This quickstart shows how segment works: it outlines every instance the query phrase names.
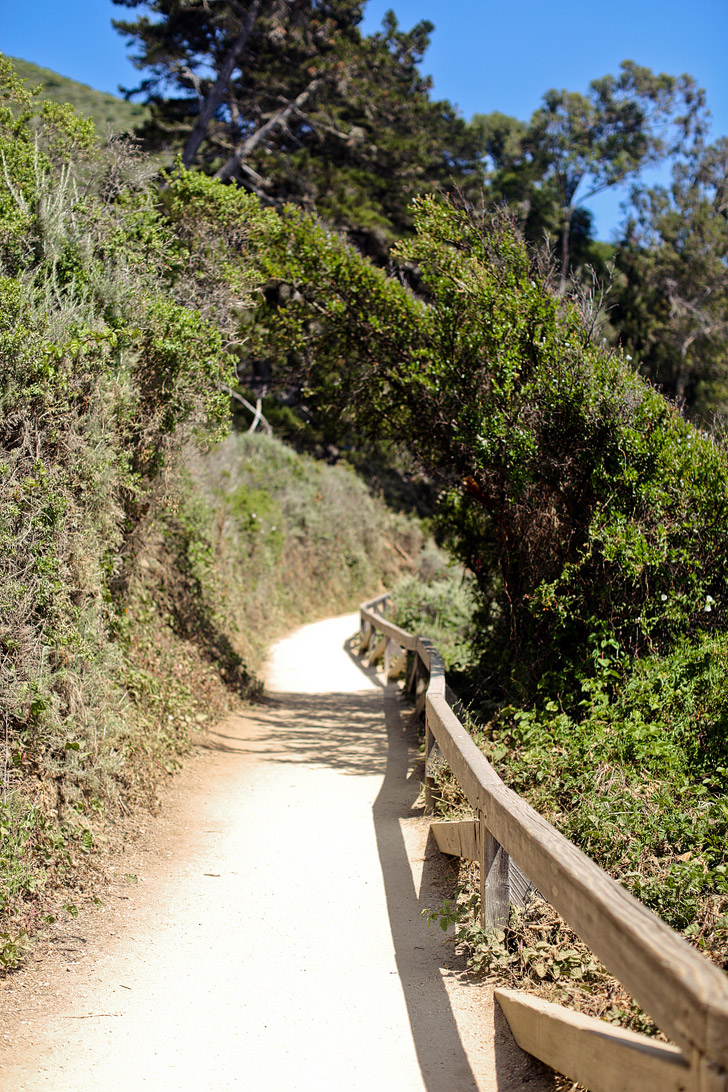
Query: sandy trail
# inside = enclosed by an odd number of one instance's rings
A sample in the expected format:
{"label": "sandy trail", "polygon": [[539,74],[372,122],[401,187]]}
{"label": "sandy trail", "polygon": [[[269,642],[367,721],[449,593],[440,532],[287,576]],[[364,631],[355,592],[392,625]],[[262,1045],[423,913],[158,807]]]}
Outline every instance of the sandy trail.
{"label": "sandy trail", "polygon": [[415,806],[419,785],[411,767],[416,759],[397,689],[360,668],[344,646],[358,625],[352,615],[307,626],[274,647],[266,674],[270,698],[262,707],[229,719],[204,738],[202,755],[178,778],[162,819],[148,819],[146,835],[128,851],[101,911],[78,918],[45,961],[6,980],[0,992],[0,1088],[33,1092],[132,1092],[136,1089],[267,1092],[349,1092],[473,1092],[552,1089],[551,1079],[514,1047],[488,989],[463,985],[451,948],[421,918],[422,907],[439,905],[442,861],[427,840],[427,824]]}

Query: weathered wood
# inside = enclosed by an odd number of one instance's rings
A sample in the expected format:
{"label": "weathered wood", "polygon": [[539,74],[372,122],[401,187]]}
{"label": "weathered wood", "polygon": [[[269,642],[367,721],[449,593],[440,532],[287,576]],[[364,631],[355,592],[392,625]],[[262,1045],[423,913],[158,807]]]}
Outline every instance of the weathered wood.
{"label": "weathered wood", "polygon": [[527,907],[534,899],[541,896],[533,884],[512,858],[510,858],[509,883],[511,905],[522,909]]}
{"label": "weathered wood", "polygon": [[694,1068],[696,1080],[696,1092],[728,1092],[728,1073],[725,1068],[714,1065],[709,1059],[695,1052],[694,1059]]}
{"label": "weathered wood", "polygon": [[386,674],[388,680],[394,680],[402,676],[406,672],[407,655],[406,651],[398,647],[400,646],[394,646],[399,648],[399,652],[391,657]]}
{"label": "weathered wood", "polygon": [[390,645],[392,644],[390,637],[385,637],[385,647],[383,659],[383,667],[385,682],[389,676],[389,669],[391,657]]}
{"label": "weathered wood", "polygon": [[696,1075],[678,1048],[611,1025],[605,1022],[545,1001],[530,994],[506,989],[496,989],[495,994],[519,1046],[570,1079],[581,1083],[593,1092],[697,1092]]}
{"label": "weathered wood", "polygon": [[371,599],[360,604],[360,612],[362,615],[367,611],[373,611],[384,607],[391,599],[391,594],[387,591],[386,591]]}
{"label": "weathered wood", "polygon": [[420,663],[419,658],[415,652],[412,656],[412,661],[411,668],[407,684],[407,692],[409,693],[416,692],[417,682],[419,677]]}
{"label": "weathered wood", "polygon": [[654,1019],[658,1026],[687,1052],[694,1048],[721,1066],[728,1068],[728,978],[667,926],[565,838],[521,798],[505,786],[442,698],[428,696],[428,714],[434,735],[471,805],[485,816],[487,828],[596,955]]}
{"label": "weathered wood", "polygon": [[402,673],[404,658],[407,655],[400,645],[390,637],[387,637],[384,658],[384,669],[385,679],[389,680],[397,677]]}
{"label": "weathered wood", "polygon": [[[433,835],[441,852],[471,860],[480,860],[480,825],[478,820],[439,820],[431,823]],[[525,907],[538,894],[529,880],[521,871],[513,860],[509,858],[509,890],[511,906]]]}
{"label": "weathered wood", "polygon": [[471,860],[480,860],[480,823],[476,820],[456,820],[431,822],[430,828],[441,852]]}
{"label": "weathered wood", "polygon": [[430,692],[428,696],[428,713],[430,717],[432,729],[436,736],[446,759],[471,805],[478,811],[479,806],[476,801],[483,799],[483,784],[503,785],[501,780],[461,723],[444,698]]}
{"label": "weathered wood", "polygon": [[363,620],[361,624],[361,635],[359,649],[359,654],[362,655],[368,649],[372,635],[374,631],[371,623],[367,620]]}
{"label": "weathered wood", "polygon": [[426,715],[425,720],[425,743],[424,766],[424,809],[425,815],[429,815],[433,813],[434,809],[434,780],[429,770],[429,762],[430,754],[435,742],[435,737],[431,731]]}
{"label": "weathered wood", "polygon": [[[434,651],[437,659],[441,661],[431,641],[425,637],[417,636],[415,640],[415,649],[425,668],[432,678],[433,673],[431,669],[431,655]],[[433,680],[431,677],[431,684]]]}
{"label": "weathered wood", "polygon": [[415,653],[418,666],[415,689],[415,713],[418,718],[425,712],[429,682],[429,677],[424,664],[420,658],[418,653]]}
{"label": "weathered wood", "polygon": [[369,656],[368,665],[373,666],[383,658],[385,652],[387,639],[382,636],[372,649]]}
{"label": "weathered wood", "polygon": [[393,639],[403,648],[414,651],[416,644],[417,638],[400,627],[389,621],[379,612],[373,608],[383,603],[389,596],[381,596],[376,599],[361,605],[360,610],[361,619],[368,622],[380,633]]}
{"label": "weathered wood", "polygon": [[[656,1022],[695,1061],[692,1068],[697,1092],[728,1092],[728,978],[623,889],[502,782],[469,735],[448,702],[455,704],[453,693],[446,687],[441,657],[429,640],[403,632],[370,609],[386,601],[386,594],[362,606],[361,618],[414,654],[413,680],[417,685],[417,708],[426,708],[428,728],[474,809],[481,815],[492,842],[490,861],[498,863],[498,845],[515,861],[539,891],[552,904]],[[428,671],[430,678],[425,691],[421,678]],[[487,880],[488,858],[483,869]]]}
{"label": "weathered wood", "polygon": [[424,815],[433,815],[435,801],[433,780],[427,769],[427,745],[431,737],[430,737],[426,727],[426,750],[424,780]]}
{"label": "weathered wood", "polygon": [[480,818],[480,858],[481,925],[487,931],[508,922],[510,910],[510,891],[509,858],[505,850],[497,841],[487,827],[483,816]]}

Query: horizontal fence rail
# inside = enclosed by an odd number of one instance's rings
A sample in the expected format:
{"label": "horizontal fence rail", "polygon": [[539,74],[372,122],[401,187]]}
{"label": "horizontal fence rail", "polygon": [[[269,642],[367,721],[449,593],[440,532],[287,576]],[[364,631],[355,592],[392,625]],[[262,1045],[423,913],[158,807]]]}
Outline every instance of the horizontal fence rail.
{"label": "horizontal fence rail", "polygon": [[414,695],[416,712],[425,714],[425,807],[431,813],[434,802],[432,768],[438,762],[447,763],[478,818],[473,820],[431,823],[440,850],[479,861],[483,924],[487,929],[507,920],[511,903],[522,905],[534,889],[548,901],[673,1043],[674,1047],[546,1002],[525,991],[496,990],[496,995],[520,1047],[595,1092],[728,1092],[728,978],[551,825],[500,778],[460,721],[461,705],[446,683],[441,655],[427,638],[410,634],[387,619],[384,613],[392,598],[386,592],[360,606],[360,654],[368,653],[370,665],[383,659],[387,678],[406,674],[406,685]]}

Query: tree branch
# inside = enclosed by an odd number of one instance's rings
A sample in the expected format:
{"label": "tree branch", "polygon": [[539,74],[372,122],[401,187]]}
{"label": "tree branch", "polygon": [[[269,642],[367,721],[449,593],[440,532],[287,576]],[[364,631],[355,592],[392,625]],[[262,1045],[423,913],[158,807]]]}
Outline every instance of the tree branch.
{"label": "tree branch", "polygon": [[237,167],[242,166],[244,160],[269,133],[278,127],[285,124],[292,113],[299,110],[323,83],[323,77],[316,77],[298,96],[270,118],[267,122],[242,142],[223,166],[216,172],[215,177],[224,181],[230,178]]}
{"label": "tree branch", "polygon": [[253,414],[253,420],[247,432],[254,432],[258,424],[261,423],[267,435],[272,435],[273,431],[271,425],[263,415],[261,411],[262,399],[258,397],[256,406],[254,406],[246,399],[227,385],[223,383],[221,389],[242,404],[247,410]]}
{"label": "tree branch", "polygon": [[222,101],[233,70],[248,41],[260,9],[262,0],[253,0],[244,18],[240,32],[226,56],[216,81],[202,104],[197,121],[183,152],[182,160],[185,167],[189,167],[194,160],[200,146],[205,138],[209,125],[217,109]]}

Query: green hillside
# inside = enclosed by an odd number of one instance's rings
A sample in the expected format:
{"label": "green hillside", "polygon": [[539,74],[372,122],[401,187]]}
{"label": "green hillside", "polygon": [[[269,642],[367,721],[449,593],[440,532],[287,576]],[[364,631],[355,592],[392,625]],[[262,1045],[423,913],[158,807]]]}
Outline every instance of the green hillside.
{"label": "green hillside", "polygon": [[130,103],[114,95],[100,91],[22,59],[10,58],[19,76],[26,81],[29,88],[35,88],[42,84],[45,97],[56,102],[69,104],[84,115],[92,118],[97,129],[101,134],[111,130],[115,132],[131,131],[147,117],[147,109],[144,105]]}

